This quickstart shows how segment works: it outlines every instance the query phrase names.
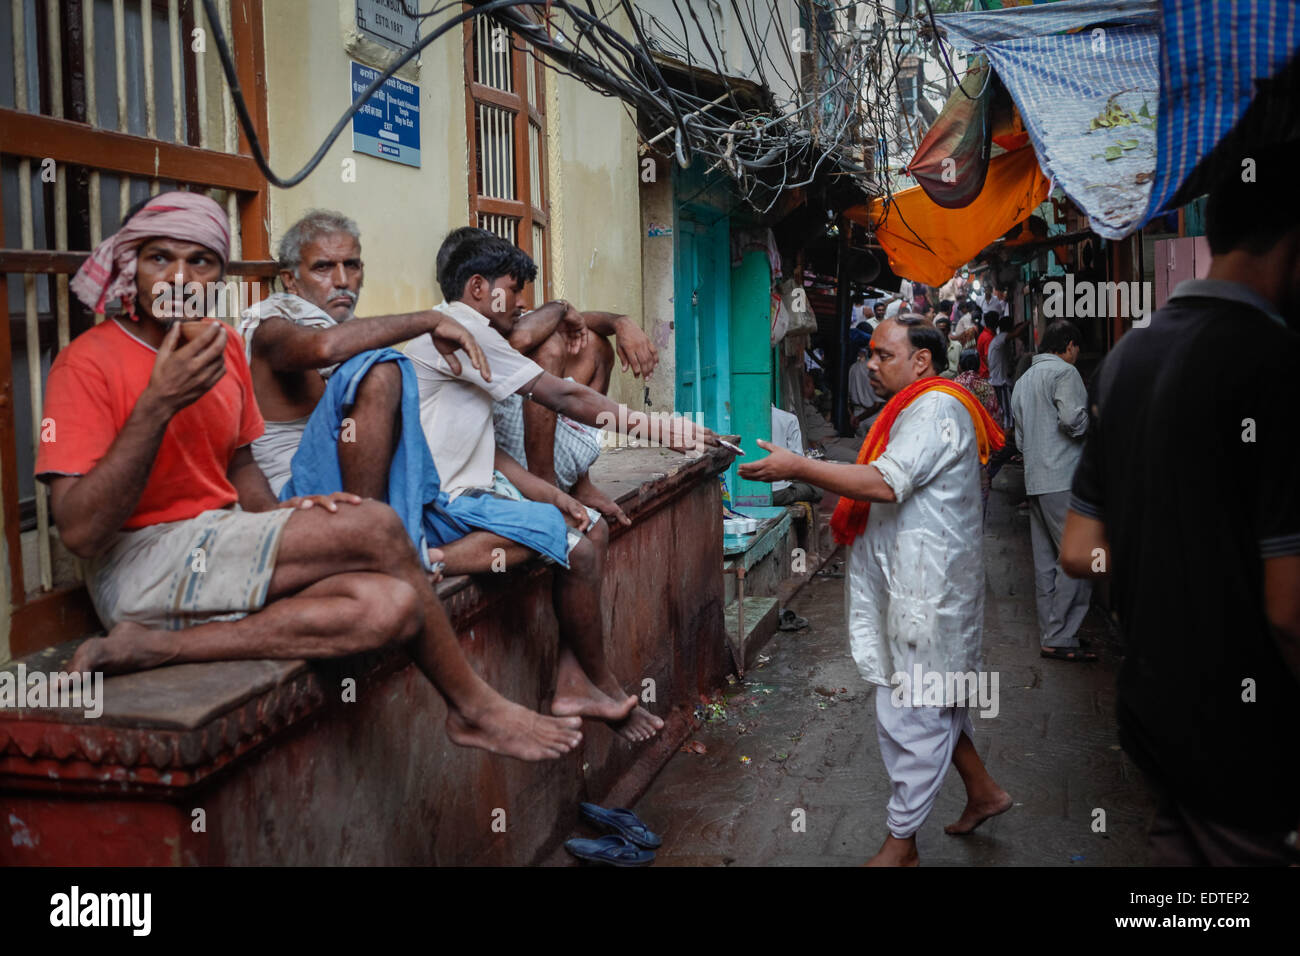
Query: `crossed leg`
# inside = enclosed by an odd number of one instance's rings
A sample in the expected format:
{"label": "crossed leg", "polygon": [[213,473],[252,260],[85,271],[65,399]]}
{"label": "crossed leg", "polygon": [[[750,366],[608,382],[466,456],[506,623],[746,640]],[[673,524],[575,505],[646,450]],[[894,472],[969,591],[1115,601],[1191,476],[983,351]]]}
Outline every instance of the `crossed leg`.
{"label": "crossed leg", "polygon": [[319,507],[295,512],[285,525],[265,609],[235,622],[213,622],[178,631],[154,631],[129,621],[117,625],[107,638],[87,640],[75,653],[73,668],[110,673],[175,663],[240,659],[335,658],[405,640],[416,664],[445,697],[448,707],[446,730],[452,742],[526,760],[551,759],[570,751],[581,742],[579,717],[546,717],[500,697],[473,671],[394,511],[379,502],[367,501],[357,505],[342,504],[336,514]]}
{"label": "crossed leg", "polygon": [[664,721],[639,705],[635,695],[628,695],[610,668],[604,649],[604,637],[602,589],[604,563],[608,547],[608,525],[602,519],[588,529],[585,536],[569,555],[571,569],[557,574],[554,592],[554,605],[564,640],[557,672],[556,694],[551,703],[551,712],[556,715],[588,714],[591,708],[602,708],[598,698],[604,697],[616,705],[614,730],[633,743],[648,740],[664,726]]}

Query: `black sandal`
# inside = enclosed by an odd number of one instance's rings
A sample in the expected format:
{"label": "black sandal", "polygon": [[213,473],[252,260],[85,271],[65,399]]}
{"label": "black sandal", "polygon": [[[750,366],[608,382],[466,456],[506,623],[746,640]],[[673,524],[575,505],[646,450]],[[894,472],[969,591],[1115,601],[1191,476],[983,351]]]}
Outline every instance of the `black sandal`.
{"label": "black sandal", "polygon": [[1063,647],[1044,649],[1040,647],[1040,656],[1044,658],[1070,662],[1097,662],[1099,659],[1097,654],[1082,647]]}
{"label": "black sandal", "polygon": [[780,611],[779,622],[779,630],[784,631],[797,631],[809,626],[809,621],[805,618],[797,615],[791,610],[787,608]]}

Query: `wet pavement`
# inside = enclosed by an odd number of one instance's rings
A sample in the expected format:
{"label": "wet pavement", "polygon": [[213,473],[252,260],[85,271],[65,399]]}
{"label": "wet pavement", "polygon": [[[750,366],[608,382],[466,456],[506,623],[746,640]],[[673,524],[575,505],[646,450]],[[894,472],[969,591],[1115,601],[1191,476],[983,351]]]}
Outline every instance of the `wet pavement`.
{"label": "wet pavement", "polygon": [[[805,586],[788,605],[811,624],[799,632],[779,632],[762,651],[765,661],[700,709],[701,726],[667,765],[635,808],[665,838],[655,865],[860,865],[883,842],[889,786],[876,739],[873,687],[862,681],[848,653],[843,610],[843,579],[818,576]],[[950,769],[933,812],[917,835],[922,865],[1002,865],[1125,866],[1145,863],[1144,831],[1152,806],[1137,769],[1118,746],[1114,716],[1115,674],[1121,656],[1117,638],[1095,603],[1080,634],[1102,658],[1095,664],[1054,662],[1039,657],[1027,512],[1015,508],[1023,493],[1022,471],[1010,466],[997,477],[990,500],[984,540],[987,581],[984,642],[985,668],[999,672],[1000,714],[989,720],[973,714],[976,747],[992,775],[1016,802],[1012,809],[966,837],[948,837],[941,827],[960,816],[965,794],[957,772]]]}

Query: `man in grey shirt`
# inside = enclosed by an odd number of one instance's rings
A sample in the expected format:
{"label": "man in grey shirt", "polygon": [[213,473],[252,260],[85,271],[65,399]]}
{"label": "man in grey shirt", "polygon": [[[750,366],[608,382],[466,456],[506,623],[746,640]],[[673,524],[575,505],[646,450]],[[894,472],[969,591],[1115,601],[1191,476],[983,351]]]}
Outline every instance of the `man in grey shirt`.
{"label": "man in grey shirt", "polygon": [[1041,654],[1046,658],[1069,661],[1096,661],[1096,655],[1080,647],[1077,632],[1087,611],[1091,594],[1091,582],[1068,577],[1059,565],[1059,553],[1073,474],[1083,451],[1085,432],[1088,426],[1087,391],[1075,366],[1080,350],[1080,332],[1073,323],[1063,320],[1052,323],[1044,334],[1039,351],[1028,370],[1015,385],[1011,400],[1017,446],[1024,456],[1025,485],[1030,504],[1031,538],[1035,569],[1035,583]]}

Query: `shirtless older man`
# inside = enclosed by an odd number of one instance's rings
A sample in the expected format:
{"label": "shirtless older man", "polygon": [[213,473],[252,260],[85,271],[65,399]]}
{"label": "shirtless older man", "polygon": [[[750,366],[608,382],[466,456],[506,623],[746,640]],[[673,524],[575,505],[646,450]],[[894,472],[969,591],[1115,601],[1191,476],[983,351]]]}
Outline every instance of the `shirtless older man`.
{"label": "shirtless older man", "polygon": [[[364,279],[359,230],[354,221],[336,212],[315,209],[293,224],[280,239],[278,261],[284,292],[269,297],[245,311],[241,326],[259,405],[268,419],[266,434],[253,444],[253,454],[277,495],[291,481],[293,460],[310,417],[326,392],[327,381],[342,363],[364,352],[394,345],[427,334],[453,364],[455,347],[464,348],[477,369],[487,368],[474,337],[445,313],[431,310],[363,318],[354,316]],[[339,464],[346,490],[382,501],[386,497],[389,468],[398,436],[392,424],[399,410],[401,378],[397,365],[387,362],[374,365],[363,376],[348,414],[355,427],[338,444]]]}
{"label": "shirtless older man", "polygon": [[170,289],[221,282],[229,255],[229,225],[221,206],[199,193],[173,192],[155,196],[97,248],[70,284],[74,293],[99,314],[120,301],[124,312],[88,330],[62,349],[49,374],[43,417],[54,421],[56,440],[41,444],[34,472],[49,485],[54,516],[64,545],[87,562],[87,587],[109,637],[83,642],[70,665],[76,670],[118,672],[199,660],[337,658],[401,641],[448,702],[447,732],[453,742],[531,761],[559,757],[581,742],[580,718],[543,716],[498,696],[470,667],[397,514],[386,505],[347,494],[277,500],[249,448],[265,428],[241,345],[221,322],[209,321],[184,343]]}

